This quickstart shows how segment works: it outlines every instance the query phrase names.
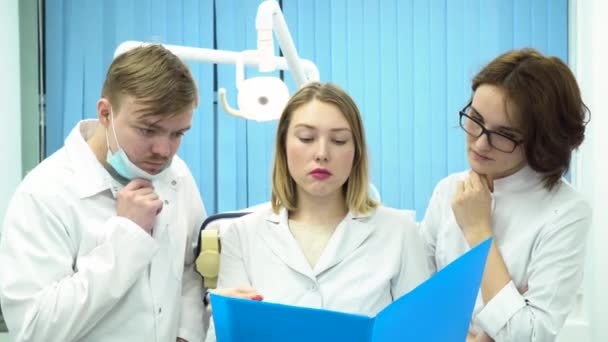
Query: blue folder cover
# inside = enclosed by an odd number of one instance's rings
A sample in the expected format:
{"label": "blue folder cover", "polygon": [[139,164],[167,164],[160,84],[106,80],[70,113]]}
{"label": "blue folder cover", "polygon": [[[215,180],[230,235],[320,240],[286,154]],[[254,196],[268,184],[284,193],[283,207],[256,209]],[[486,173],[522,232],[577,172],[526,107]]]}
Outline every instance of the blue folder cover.
{"label": "blue folder cover", "polygon": [[374,317],[325,310],[300,307],[242,299],[211,295],[216,336],[218,342],[264,341],[269,342],[300,341],[331,342],[340,341],[359,342],[411,341],[448,342],[454,341],[461,342],[465,340],[492,239],[488,239],[469,251],[413,290],[392,303]]}

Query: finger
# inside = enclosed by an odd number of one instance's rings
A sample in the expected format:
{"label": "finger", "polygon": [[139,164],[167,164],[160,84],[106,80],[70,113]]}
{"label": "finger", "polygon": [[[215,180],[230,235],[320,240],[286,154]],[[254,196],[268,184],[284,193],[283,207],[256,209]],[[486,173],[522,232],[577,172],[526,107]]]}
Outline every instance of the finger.
{"label": "finger", "polygon": [[238,288],[237,287],[236,292],[237,292],[239,297],[244,298],[260,301],[263,300],[263,296],[256,290],[253,288],[249,286],[246,286]]}
{"label": "finger", "polygon": [[249,297],[257,295],[259,295],[259,294],[255,289],[251,288],[238,288],[236,291],[241,295],[245,297]]}
{"label": "finger", "polygon": [[150,194],[143,196],[138,196],[137,201],[138,199],[138,202],[151,207],[156,210],[157,213],[159,213],[163,206],[163,202],[159,197],[158,195],[154,193],[150,193]]}
{"label": "finger", "polygon": [[477,337],[476,342],[493,342],[494,340],[488,335],[484,332],[482,331]]}
{"label": "finger", "polygon": [[132,180],[125,186],[125,189],[132,190],[136,190],[142,188],[153,188],[153,186],[151,182],[147,180],[137,178]]}
{"label": "finger", "polygon": [[261,295],[257,295],[249,297],[249,299],[257,301],[261,301],[265,298]]}
{"label": "finger", "polygon": [[155,208],[156,215],[157,215],[162,211],[163,207],[163,202],[159,199],[152,201],[153,208]]}
{"label": "finger", "polygon": [[488,176],[489,175],[484,175],[483,179],[484,178],[485,179],[487,187],[490,192],[493,192],[494,188],[493,185],[493,181],[492,177]]}
{"label": "finger", "polygon": [[259,294],[256,290],[250,287],[241,287],[237,288],[230,288],[216,289],[209,292],[215,293],[219,295],[231,297],[244,298],[250,298]]}
{"label": "finger", "polygon": [[480,181],[480,185],[482,188],[483,189],[487,191],[490,191],[490,188],[487,177],[484,175],[483,175],[479,177]]}
{"label": "finger", "polygon": [[470,176],[464,181],[464,190],[465,192],[469,192],[475,190],[475,187],[473,186],[473,182]]}
{"label": "finger", "polygon": [[150,189],[139,189],[135,191],[136,196],[144,200],[152,201],[156,200],[160,198],[159,195],[152,190]]}
{"label": "finger", "polygon": [[136,194],[135,195],[142,197],[146,197],[151,195],[155,195],[157,196],[153,188],[147,187],[142,187],[132,191]]}
{"label": "finger", "polygon": [[484,185],[481,177],[478,173],[474,172],[472,172],[470,176],[471,185],[474,190],[480,190],[484,188]]}
{"label": "finger", "polygon": [[456,195],[457,195],[461,194],[465,192],[465,181],[459,181],[457,184],[456,191]]}

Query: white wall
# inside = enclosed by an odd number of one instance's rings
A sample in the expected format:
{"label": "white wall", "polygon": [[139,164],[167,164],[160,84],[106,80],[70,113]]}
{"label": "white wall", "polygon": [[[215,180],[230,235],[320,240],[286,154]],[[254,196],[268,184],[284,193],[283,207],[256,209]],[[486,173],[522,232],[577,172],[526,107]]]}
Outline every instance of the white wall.
{"label": "white wall", "polygon": [[574,183],[583,192],[594,208],[593,225],[589,241],[588,262],[583,289],[583,302],[581,322],[588,325],[589,339],[580,338],[584,336],[574,336],[568,341],[584,342],[588,340],[592,342],[608,341],[608,285],[608,206],[606,198],[608,194],[608,101],[608,85],[606,81],[608,74],[608,41],[605,36],[608,31],[608,2],[604,0],[572,0],[574,19],[571,24],[571,60],[583,94],[584,100],[591,111],[591,120],[588,127],[585,141],[577,156]]}
{"label": "white wall", "polygon": [[[0,55],[0,155],[0,165],[2,169],[0,180],[0,220],[3,220],[6,208],[11,195],[15,189],[21,178],[22,159],[21,154],[21,142],[20,73],[19,40],[18,0],[0,0],[0,45],[3,51]],[[0,333],[0,342],[7,341],[7,336]]]}
{"label": "white wall", "polygon": [[0,180],[0,218],[3,219],[6,208],[11,195],[21,179],[22,158],[21,153],[21,115],[19,40],[18,0],[1,0],[0,5],[0,45],[3,51],[0,57],[0,100],[0,163],[2,170]]}

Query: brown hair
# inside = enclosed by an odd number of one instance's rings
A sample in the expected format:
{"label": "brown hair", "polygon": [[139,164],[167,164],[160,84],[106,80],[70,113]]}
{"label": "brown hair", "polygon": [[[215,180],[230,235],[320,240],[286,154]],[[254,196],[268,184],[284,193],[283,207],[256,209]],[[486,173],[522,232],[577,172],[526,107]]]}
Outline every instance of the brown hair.
{"label": "brown hair", "polygon": [[313,82],[304,86],[291,97],[283,111],[278,124],[275,145],[275,154],[272,175],[272,185],[271,202],[273,210],[276,214],[281,206],[292,212],[297,208],[297,195],[295,182],[289,173],[286,152],[286,136],[294,111],[303,105],[315,100],[335,105],[341,111],[351,128],[355,147],[355,153],[351,173],[343,188],[346,203],[349,209],[355,212],[364,214],[376,207],[377,203],[370,198],[369,191],[369,177],[367,149],[364,130],[360,113],[353,99],[336,84]]}
{"label": "brown hair", "polygon": [[472,90],[475,91],[480,85],[487,84],[499,87],[505,92],[506,98],[515,109],[515,119],[519,124],[523,134],[525,157],[530,167],[543,175],[544,187],[550,190],[558,183],[563,174],[567,172],[571,159],[572,151],[584,141],[588,109],[581,99],[581,95],[576,79],[566,64],[556,57],[546,57],[534,49],[522,49],[507,52],[497,57],[480,71],[472,80]]}
{"label": "brown hair", "polygon": [[123,95],[133,96],[137,102],[147,106],[151,111],[147,112],[146,116],[173,116],[198,105],[198,90],[188,67],[175,55],[161,45],[155,44],[134,48],[116,57],[109,67],[102,90],[102,97],[109,99],[117,113]]}

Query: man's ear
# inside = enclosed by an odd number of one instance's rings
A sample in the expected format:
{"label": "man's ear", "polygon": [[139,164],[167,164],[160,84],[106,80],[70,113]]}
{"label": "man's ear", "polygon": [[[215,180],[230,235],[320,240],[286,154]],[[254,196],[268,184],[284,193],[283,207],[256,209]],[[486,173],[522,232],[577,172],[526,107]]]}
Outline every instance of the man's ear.
{"label": "man's ear", "polygon": [[100,98],[97,103],[97,113],[100,124],[107,128],[110,123],[110,116],[111,114],[112,108],[111,104],[109,100],[105,98]]}

